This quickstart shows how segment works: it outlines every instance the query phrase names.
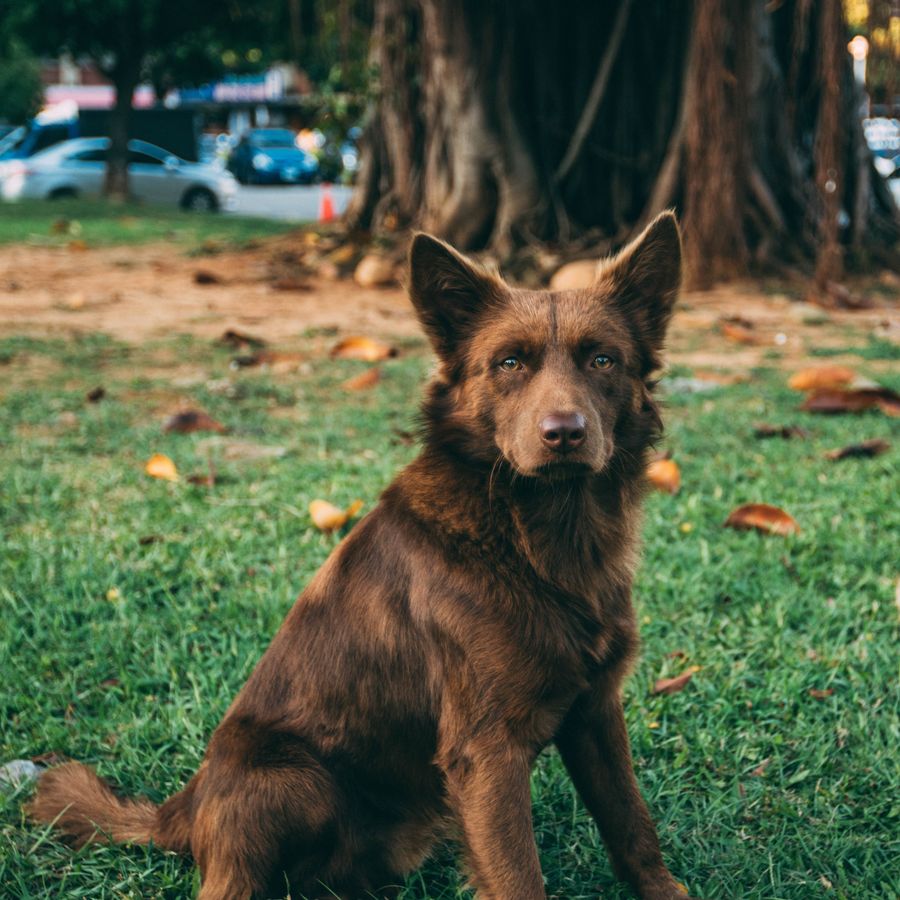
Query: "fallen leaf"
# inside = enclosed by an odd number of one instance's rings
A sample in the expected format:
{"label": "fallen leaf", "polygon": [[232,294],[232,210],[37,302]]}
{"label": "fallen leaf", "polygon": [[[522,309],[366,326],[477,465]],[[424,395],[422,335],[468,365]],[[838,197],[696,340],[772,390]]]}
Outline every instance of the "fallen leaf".
{"label": "fallen leaf", "polygon": [[228,329],[218,338],[218,343],[237,349],[249,347],[258,348],[263,348],[266,344],[266,340],[253,335],[233,329]]}
{"label": "fallen leaf", "polygon": [[274,280],[270,282],[270,288],[277,291],[291,292],[306,291],[311,290],[311,284],[307,281],[289,276],[285,276]]}
{"label": "fallen leaf", "polygon": [[835,365],[827,365],[804,369],[793,374],[788,381],[788,385],[791,389],[805,392],[819,390],[842,389],[852,384],[856,378],[856,373],[848,367]]}
{"label": "fallen leaf", "polygon": [[198,270],[194,272],[193,279],[194,283],[201,285],[212,285],[221,284],[221,280],[219,276],[208,270]]}
{"label": "fallen leaf", "polygon": [[106,391],[104,387],[98,386],[90,390],[86,395],[86,400],[91,403],[96,403],[103,399],[106,395]]}
{"label": "fallen leaf", "polygon": [[812,689],[808,690],[808,694],[815,699],[822,700],[826,699],[834,694],[834,690],[829,688],[827,689]]}
{"label": "fallen leaf", "polygon": [[187,409],[175,413],[166,420],[163,426],[163,431],[184,434],[202,431],[211,431],[221,433],[226,431],[226,427],[203,411],[198,409]]}
{"label": "fallen leaf", "polygon": [[342,383],[342,388],[346,390],[355,391],[369,389],[373,387],[379,383],[381,379],[381,370],[377,367],[372,367],[347,380]]}
{"label": "fallen leaf", "polygon": [[274,373],[284,373],[294,371],[305,361],[306,357],[298,352],[292,352],[263,350],[259,352],[244,356],[235,357],[231,363],[232,368],[241,368],[264,367],[271,369]]}
{"label": "fallen leaf", "polygon": [[761,762],[757,767],[753,769],[751,773],[750,773],[752,777],[761,777],[765,772],[771,763],[771,758],[764,758]]}
{"label": "fallen leaf", "polygon": [[757,335],[752,331],[744,326],[727,322],[720,322],[720,331],[727,339],[733,342],[748,345],[757,344],[758,340]]}
{"label": "fallen leaf", "polygon": [[799,533],[801,529],[797,522],[785,511],[775,506],[762,503],[752,503],[740,506],[733,510],[725,521],[724,526],[740,530],[755,530],[765,533],[781,535],[786,535]]}
{"label": "fallen leaf", "polygon": [[680,470],[676,462],[671,459],[659,459],[650,463],[647,469],[647,478],[656,490],[674,494],[678,492],[681,481]]}
{"label": "fallen leaf", "polygon": [[890,449],[890,444],[887,440],[881,439],[870,439],[854,444],[848,445],[838,449],[831,450],[825,454],[826,458],[835,461],[856,457],[873,457],[885,452]]}
{"label": "fallen leaf", "polygon": [[178,476],[177,469],[174,463],[168,456],[158,453],[154,453],[150,458],[145,465],[145,473],[152,477],[172,481],[178,481]]}
{"label": "fallen leaf", "polygon": [[886,414],[893,417],[900,416],[900,394],[888,388],[882,387],[848,390],[819,390],[810,394],[800,408],[808,412],[824,414],[854,413],[877,408]]}
{"label": "fallen leaf", "polygon": [[347,509],[343,510],[324,500],[316,499],[309,504],[309,512],[314,525],[321,531],[329,532],[341,528],[347,521],[358,513],[363,504],[360,500],[355,501]]}
{"label": "fallen leaf", "polygon": [[765,423],[756,423],[753,427],[755,437],[762,439],[776,437],[785,439],[800,438],[807,438],[811,435],[808,430],[794,425],[773,425]]}
{"label": "fallen leaf", "polygon": [[755,325],[754,321],[742,316],[733,314],[733,315],[720,316],[720,322],[736,325],[748,329],[753,329]]}
{"label": "fallen leaf", "polygon": [[330,351],[331,358],[356,359],[371,362],[375,362],[394,357],[399,354],[396,348],[378,340],[367,337],[356,336],[346,338],[337,343]]}
{"label": "fallen leaf", "polygon": [[210,487],[210,488],[215,486],[215,474],[211,472],[207,474],[197,473],[189,475],[186,479],[188,483],[198,486]]}
{"label": "fallen leaf", "polygon": [[659,679],[655,682],[652,690],[652,694],[657,695],[668,695],[677,693],[684,689],[695,673],[700,670],[700,666],[690,666],[686,671],[672,678]]}

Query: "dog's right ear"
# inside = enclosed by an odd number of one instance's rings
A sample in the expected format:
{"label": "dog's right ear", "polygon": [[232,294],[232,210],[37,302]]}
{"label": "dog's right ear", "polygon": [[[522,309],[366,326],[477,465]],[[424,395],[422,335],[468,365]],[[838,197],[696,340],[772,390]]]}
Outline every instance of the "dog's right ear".
{"label": "dog's right ear", "polygon": [[472,263],[447,244],[427,234],[419,233],[414,237],[410,251],[410,295],[418,316],[438,355],[445,360],[452,356],[460,341],[469,333],[475,320],[492,299],[498,296],[503,287],[498,280]]}

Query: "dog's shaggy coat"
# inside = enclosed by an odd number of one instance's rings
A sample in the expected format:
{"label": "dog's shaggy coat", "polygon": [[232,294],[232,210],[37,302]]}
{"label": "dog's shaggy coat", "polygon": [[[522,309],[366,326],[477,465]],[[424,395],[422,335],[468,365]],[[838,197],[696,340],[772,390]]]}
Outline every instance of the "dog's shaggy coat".
{"label": "dog's shaggy coat", "polygon": [[646,452],[661,428],[651,383],[680,279],[680,240],[674,216],[665,213],[618,256],[601,264],[594,284],[586,290],[553,293],[512,289],[430,236],[417,235],[411,249],[411,296],[441,363],[424,402],[424,450],[385,491],[376,507],[335,550],[295,604],[274,640],[213,735],[201,766],[185,789],[160,805],[121,799],[89,769],[73,762],[45,772],[30,810],[36,821],[51,822],[77,845],[93,840],[149,842],[194,856],[202,872],[201,900],[282,896],[287,884],[295,896],[386,896],[442,836],[459,837],[479,899],[536,900],[545,896],[531,822],[529,775],[536,756],[553,741],[600,830],[616,871],[645,900],[683,900],[684,894],[663,864],[653,824],[635,783],[619,690],[635,651],[638,637],[630,598]]}

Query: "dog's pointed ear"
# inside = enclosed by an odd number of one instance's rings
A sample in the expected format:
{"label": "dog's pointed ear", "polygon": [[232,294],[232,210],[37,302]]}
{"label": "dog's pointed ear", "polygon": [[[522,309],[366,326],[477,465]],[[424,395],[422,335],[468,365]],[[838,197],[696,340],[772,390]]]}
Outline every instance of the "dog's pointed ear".
{"label": "dog's pointed ear", "polygon": [[651,363],[657,364],[657,353],[661,349],[680,285],[682,269],[682,254],[680,230],[674,212],[666,211],[657,216],[640,235],[615,256],[600,265],[597,282],[603,286],[628,317],[637,335],[649,350]]}
{"label": "dog's pointed ear", "polygon": [[476,266],[444,242],[420,232],[414,237],[410,250],[410,295],[418,316],[438,355],[445,360],[452,356],[460,341],[469,332],[474,321],[483,310],[503,290],[499,280]]}

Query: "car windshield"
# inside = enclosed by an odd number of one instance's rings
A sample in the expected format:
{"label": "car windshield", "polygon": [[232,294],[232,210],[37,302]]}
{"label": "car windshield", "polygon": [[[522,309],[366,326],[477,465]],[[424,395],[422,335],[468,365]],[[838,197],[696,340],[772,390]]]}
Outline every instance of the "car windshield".
{"label": "car windshield", "polygon": [[251,143],[255,146],[263,148],[286,148],[295,146],[295,140],[292,131],[286,130],[257,131],[251,135]]}
{"label": "car windshield", "polygon": [[49,162],[61,161],[70,159],[79,160],[87,153],[91,151],[100,151],[105,152],[108,141],[85,143],[78,141],[77,143],[67,142],[56,144],[33,155],[32,161]]}
{"label": "car windshield", "polygon": [[27,133],[25,127],[21,126],[12,131],[0,140],[0,156],[14,149],[23,140]]}

